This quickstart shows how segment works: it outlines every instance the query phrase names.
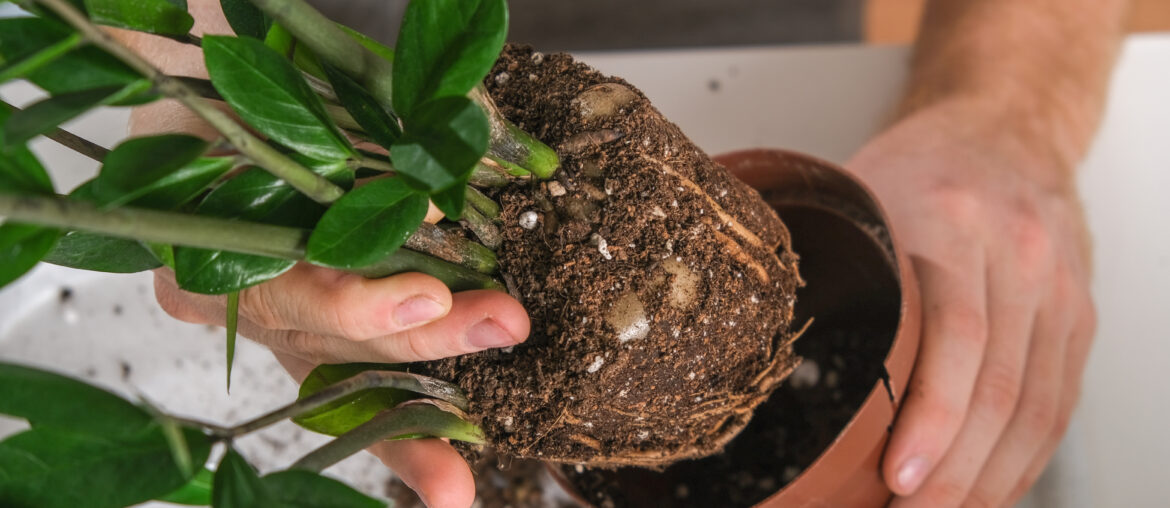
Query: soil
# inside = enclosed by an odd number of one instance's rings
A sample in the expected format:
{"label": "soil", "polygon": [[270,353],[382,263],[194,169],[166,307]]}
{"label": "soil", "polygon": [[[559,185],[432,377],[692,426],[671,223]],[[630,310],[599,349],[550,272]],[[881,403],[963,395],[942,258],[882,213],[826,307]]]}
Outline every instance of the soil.
{"label": "soil", "polygon": [[807,467],[833,442],[875,387],[883,374],[882,360],[890,348],[896,324],[878,322],[848,322],[838,326],[811,326],[796,344],[796,351],[805,361],[756,413],[748,427],[719,454],[704,459],[680,462],[660,472],[643,469],[595,470],[563,466],[563,472],[570,483],[593,505],[602,508],[637,506],[680,507],[745,507],[755,505],[785,486]]}
{"label": "soil", "polygon": [[471,409],[495,450],[503,456],[594,466],[657,466],[718,452],[748,421],[752,412],[799,362],[792,350],[793,303],[800,280],[786,227],[758,194],[709,159],[635,89],[618,78],[606,77],[562,54],[543,55],[525,47],[509,46],[485,82],[504,115],[557,150],[563,164],[555,180],[537,183],[522,182],[492,194],[502,204],[500,266],[509,287],[529,311],[533,326],[528,342],[507,350],[496,350],[420,365],[421,373],[456,382],[469,394]]}

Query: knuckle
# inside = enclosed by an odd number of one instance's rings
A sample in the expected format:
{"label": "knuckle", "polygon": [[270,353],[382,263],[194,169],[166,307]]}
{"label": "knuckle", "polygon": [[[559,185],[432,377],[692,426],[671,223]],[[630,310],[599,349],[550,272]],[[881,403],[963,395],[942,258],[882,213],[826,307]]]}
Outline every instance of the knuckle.
{"label": "knuckle", "polygon": [[325,357],[324,346],[320,336],[296,330],[280,330],[262,336],[257,341],[272,349],[292,354],[299,357],[312,359],[316,361]]}
{"label": "knuckle", "polygon": [[1022,373],[1017,369],[996,364],[987,364],[984,376],[980,379],[977,391],[979,403],[985,406],[992,418],[1005,423],[1011,416],[1018,405],[1022,386]]}
{"label": "knuckle", "polygon": [[922,409],[919,415],[920,420],[918,428],[929,429],[933,432],[946,432],[942,429],[958,429],[962,422],[966,418],[967,408],[964,404],[957,402],[955,398],[920,385],[915,392],[921,396]]}
{"label": "knuckle", "polygon": [[173,318],[177,320],[189,323],[202,324],[206,322],[204,316],[192,305],[181,291],[176,288],[156,283],[155,288],[155,292],[156,300],[163,311]]}
{"label": "knuckle", "polygon": [[239,313],[261,328],[271,330],[279,330],[284,328],[283,322],[280,318],[277,308],[273,301],[274,296],[271,291],[269,284],[261,284],[241,291],[238,300]]}
{"label": "knuckle", "polygon": [[950,305],[939,309],[939,324],[944,337],[952,337],[956,340],[963,340],[974,346],[981,348],[987,339],[988,331],[988,325],[985,313],[974,306],[968,305]]}
{"label": "knuckle", "polygon": [[973,190],[948,184],[939,187],[934,190],[935,203],[942,217],[953,223],[964,224],[972,224],[978,221],[979,216],[983,214],[984,202]]}
{"label": "knuckle", "polygon": [[339,337],[352,341],[362,341],[373,338],[374,334],[367,319],[357,310],[362,308],[364,296],[361,292],[359,284],[340,284],[331,288],[324,293],[325,306],[321,310],[324,314],[326,325]]}
{"label": "knuckle", "polygon": [[1035,398],[1023,402],[1019,412],[1019,416],[1023,430],[1028,436],[1034,439],[1038,439],[1048,436],[1056,426],[1058,418],[1058,412],[1055,400],[1047,398]]}

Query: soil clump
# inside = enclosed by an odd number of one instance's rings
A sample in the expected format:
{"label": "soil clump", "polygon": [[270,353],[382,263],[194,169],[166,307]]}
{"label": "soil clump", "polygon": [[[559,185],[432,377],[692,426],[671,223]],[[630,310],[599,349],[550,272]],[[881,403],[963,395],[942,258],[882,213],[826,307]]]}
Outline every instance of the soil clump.
{"label": "soil clump", "polygon": [[793,305],[800,280],[786,227],[758,194],[713,162],[623,80],[605,76],[563,54],[544,55],[514,44],[507,49],[484,83],[506,117],[557,150],[563,165],[555,178],[545,182],[518,182],[491,195],[502,205],[500,267],[509,289],[529,310],[533,326],[528,342],[507,350],[495,350],[419,365],[414,370],[459,384],[470,396],[471,412],[500,456],[596,466],[660,466],[717,452],[747,424],[752,412],[799,362],[792,350]]}

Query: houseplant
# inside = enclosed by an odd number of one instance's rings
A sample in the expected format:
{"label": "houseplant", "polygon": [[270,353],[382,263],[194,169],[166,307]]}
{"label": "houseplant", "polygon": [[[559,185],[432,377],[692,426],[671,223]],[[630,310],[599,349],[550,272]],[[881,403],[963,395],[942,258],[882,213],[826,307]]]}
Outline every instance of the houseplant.
{"label": "houseplant", "polygon": [[[299,1],[222,2],[239,36],[195,38],[182,1],[40,0],[21,3],[40,17],[5,22],[2,78],[28,77],[51,97],[20,112],[5,108],[0,210],[9,220],[0,233],[6,283],[43,258],[73,267],[123,272],[170,266],[186,290],[234,295],[279,274],[300,260],[375,276],[407,270],[430,272],[455,288],[507,286],[528,303],[543,334],[510,356],[485,355],[418,367],[456,382],[473,397],[464,399],[451,385],[384,368],[323,366],[305,385],[302,401],[241,427],[224,428],[149,412],[42,372],[6,365],[6,413],[28,418],[35,428],[4,442],[14,451],[37,451],[54,431],[83,441],[140,438],[176,457],[160,492],[191,478],[210,442],[220,442],[279,417],[298,416],[302,424],[343,436],[299,465],[309,471],[386,436],[438,435],[476,442],[485,437],[508,453],[576,463],[654,465],[713,453],[743,427],[755,407],[795,365],[788,328],[798,276],[784,227],[758,195],[711,163],[633,89],[564,59],[512,48],[489,81],[513,118],[524,118],[538,89],[507,84],[529,81],[561,88],[538,96],[562,102],[550,112],[560,123],[532,123],[542,138],[555,140],[561,156],[505,120],[477,85],[495,61],[504,40],[504,3],[414,2],[408,12],[396,54],[325,20]],[[60,122],[98,105],[141,104],[163,96],[179,100],[221,132],[220,142],[175,135],[132,139],[108,152],[58,130]],[[211,83],[163,75],[95,27],[97,23],[147,31],[203,47]],[[58,195],[23,143],[43,133],[103,161],[101,174],[66,197]],[[504,379],[518,363],[554,357],[568,363],[557,371],[568,402],[535,412],[484,384]],[[140,421],[134,436],[76,425],[75,413],[44,407],[44,389],[78,392],[113,412],[110,420]],[[260,484],[238,455],[228,452],[217,471],[222,496]],[[549,280],[580,280],[584,290],[620,292],[559,316],[566,295]],[[467,228],[469,236],[421,223],[428,199]],[[43,502],[56,493],[27,482],[11,492]],[[210,107],[209,100],[227,101],[248,127]],[[680,378],[702,390],[699,402],[676,390]],[[356,150],[352,138],[371,141],[385,152]],[[351,189],[355,177],[394,173]],[[466,422],[462,410],[478,415],[484,432]],[[550,238],[560,242],[554,250],[532,249]],[[361,396],[360,411],[350,411],[349,396]],[[577,417],[609,410],[595,423]],[[375,385],[396,391],[352,393]],[[555,66],[560,71],[536,73],[532,66]],[[683,422],[657,435],[663,421]],[[229,357],[235,320],[229,310]],[[503,283],[493,278],[499,261]],[[670,294],[664,303],[647,297]]]}

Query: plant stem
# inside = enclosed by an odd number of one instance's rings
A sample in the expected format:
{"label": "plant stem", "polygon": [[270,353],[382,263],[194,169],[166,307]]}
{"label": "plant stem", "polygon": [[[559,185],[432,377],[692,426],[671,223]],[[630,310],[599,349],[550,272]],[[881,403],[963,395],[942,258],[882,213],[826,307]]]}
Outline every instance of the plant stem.
{"label": "plant stem", "polygon": [[445,401],[462,410],[466,410],[468,402],[465,396],[458,387],[436,379],[404,372],[388,371],[366,371],[333,384],[313,394],[254,419],[230,428],[221,428],[217,435],[222,438],[234,438],[268,426],[288,418],[296,417],[353,394],[366,390],[378,388],[393,388],[415,392]]}
{"label": "plant stem", "polygon": [[339,436],[332,441],[314,450],[293,464],[290,468],[319,472],[356,453],[376,443],[397,437],[416,436],[434,436],[433,427],[426,417],[436,409],[432,406],[411,404],[397,407],[380,413],[368,421]]}
{"label": "plant stem", "polygon": [[[295,36],[297,40],[310,48],[322,61],[334,66],[357,80],[386,108],[392,107],[392,64],[363,46],[303,0],[249,0],[257,7],[274,19]],[[505,119],[481,85],[476,87],[469,95],[487,114],[491,128],[491,142],[488,155],[520,176],[532,174],[541,179],[551,177],[559,166],[559,159],[553,150]]]}
{"label": "plant stem", "polygon": [[451,234],[432,224],[423,223],[407,241],[406,247],[415,251],[424,252],[449,262],[473,269],[480,273],[495,273],[497,266],[497,261],[493,251],[489,248],[457,235]]}
{"label": "plant stem", "polygon": [[[0,215],[12,220],[137,240],[215,250],[222,250],[292,260],[303,260],[309,231],[295,228],[130,207],[102,210],[89,203],[75,201],[59,196],[23,196],[0,193]],[[435,276],[454,290],[499,288],[500,284],[486,274],[409,249],[400,249],[388,257],[372,265],[351,271],[368,277],[381,277],[407,271],[420,271]],[[475,266],[487,266],[483,251],[464,255]]]}
{"label": "plant stem", "polygon": [[[95,143],[60,128],[57,128],[44,136],[66,147],[99,163],[103,162],[109,150]],[[21,111],[21,109],[11,104],[6,101],[0,100],[0,104],[14,111]]]}
{"label": "plant stem", "polygon": [[464,208],[462,222],[475,234],[479,241],[486,247],[493,250],[500,246],[502,239],[499,229],[492,220],[485,217],[473,206],[468,206]]}
{"label": "plant stem", "polygon": [[178,101],[206,121],[226,138],[242,153],[249,157],[255,163],[316,201],[325,204],[335,201],[344,194],[344,190],[283,154],[250,133],[227,114],[206,102],[195,92],[181,82],[165,74],[128,48],[117,42],[109,35],[91,22],[67,0],[35,0],[53,11],[69,24],[79,31],[84,38],[117,58],[153,82],[158,92]]}
{"label": "plant stem", "polygon": [[495,219],[499,216],[501,209],[497,203],[473,187],[468,187],[466,194],[466,201],[487,218]]}
{"label": "plant stem", "polygon": [[14,63],[0,70],[0,83],[4,83],[13,79],[20,78],[50,63],[65,54],[82,45],[85,41],[81,34],[73,33],[68,37],[20,61]]}
{"label": "plant stem", "polygon": [[16,221],[90,232],[144,241],[237,252],[286,259],[303,259],[306,233],[300,229],[137,208],[121,207],[102,211],[92,204],[60,197],[30,196],[0,194],[0,215]]}

